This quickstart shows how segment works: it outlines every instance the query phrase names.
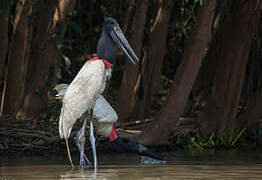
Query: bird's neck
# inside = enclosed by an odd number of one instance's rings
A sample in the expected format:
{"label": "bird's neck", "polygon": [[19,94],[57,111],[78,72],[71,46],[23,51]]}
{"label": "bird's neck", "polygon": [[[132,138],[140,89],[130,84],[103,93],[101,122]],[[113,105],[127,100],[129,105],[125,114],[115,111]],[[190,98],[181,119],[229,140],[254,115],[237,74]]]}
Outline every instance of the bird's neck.
{"label": "bird's neck", "polygon": [[104,59],[108,62],[112,64],[116,58],[117,54],[117,48],[114,42],[110,37],[105,30],[103,30],[100,38],[98,42],[97,49],[97,55],[99,59]]}
{"label": "bird's neck", "polygon": [[102,58],[95,57],[89,60],[93,61],[98,60],[102,60],[105,66],[105,69],[107,69],[111,68],[112,64],[107,61],[106,60]]}

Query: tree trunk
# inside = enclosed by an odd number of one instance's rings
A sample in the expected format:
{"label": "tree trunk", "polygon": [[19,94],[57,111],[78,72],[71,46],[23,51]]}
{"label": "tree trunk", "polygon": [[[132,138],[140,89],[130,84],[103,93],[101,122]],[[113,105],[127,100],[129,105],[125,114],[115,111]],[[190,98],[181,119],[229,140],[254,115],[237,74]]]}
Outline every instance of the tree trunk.
{"label": "tree trunk", "polygon": [[[119,117],[119,123],[124,122],[124,121],[134,110],[134,108],[137,98],[138,87],[140,82],[139,66],[134,64],[128,60],[127,60],[125,64],[125,68],[123,77],[120,90],[117,99],[115,107]],[[142,48],[144,30],[147,11],[148,4],[148,0],[137,0],[136,5],[136,10],[134,20],[132,27],[132,31],[130,39],[130,43],[132,48],[133,48],[139,58],[141,55],[141,46]]]}
{"label": "tree trunk", "polygon": [[[226,3],[219,1],[217,1],[216,8],[212,22],[211,33],[212,34],[211,39],[211,44],[210,42],[209,48],[205,57],[202,61],[202,63],[198,73],[197,77],[193,86],[192,93],[197,92],[198,96],[195,103],[192,108],[196,109],[192,110],[194,113],[202,111],[207,103],[211,93],[212,84],[214,79],[215,74],[218,60],[217,57],[220,51],[222,42],[221,37],[222,35],[223,37],[223,32],[221,28],[218,28],[220,23],[224,23],[220,21],[221,13],[221,12]],[[218,4],[221,3],[223,4]]]}
{"label": "tree trunk", "polygon": [[216,2],[215,0],[211,0],[209,1],[205,1],[204,5],[200,9],[197,14],[197,25],[194,30],[191,36],[191,40],[187,46],[184,53],[183,58],[175,74],[174,83],[171,89],[168,99],[166,103],[162,109],[158,117],[156,122],[139,136],[139,142],[146,145],[161,144],[167,143],[170,132],[176,125],[178,119],[184,111],[189,95],[198,72],[201,65],[202,60],[204,57],[208,48],[208,44],[210,37],[210,33]]}
{"label": "tree trunk", "polygon": [[[245,79],[243,83],[240,107],[241,108],[237,115],[237,129],[241,129],[246,127],[250,127],[259,122],[260,123],[262,115],[262,100],[261,102],[262,96],[262,62],[259,60],[262,56],[261,42],[262,34],[262,26],[261,22],[262,22],[261,12],[255,17],[260,20],[256,22],[256,28],[250,53],[249,54],[249,59],[247,63],[247,66],[245,74]],[[260,3],[260,11],[262,7],[262,3]]]}
{"label": "tree trunk", "polygon": [[159,0],[160,5],[156,19],[152,30],[149,35],[148,47],[147,49],[146,56],[144,56],[142,64],[142,76],[143,80],[142,84],[143,90],[143,95],[139,100],[137,104],[137,116],[142,119],[149,115],[148,111],[151,105],[152,96],[158,94],[160,89],[160,79],[162,72],[162,67],[164,59],[166,49],[166,45],[167,33],[169,22],[169,18],[174,4],[174,0],[169,0],[165,1]]}
{"label": "tree trunk", "polygon": [[[135,1],[134,0],[130,0],[128,3],[128,8],[125,14],[125,17],[123,23],[123,29],[122,27],[123,34],[127,34],[129,25],[129,22],[132,17],[132,13],[135,3]],[[144,1],[142,0],[143,1],[139,1],[138,0],[137,5],[140,9],[141,6],[140,3]],[[146,9],[142,9],[145,13],[145,15],[147,11],[147,7],[144,8]],[[142,30],[144,28],[143,26]]]}
{"label": "tree trunk", "polygon": [[[30,56],[30,62],[28,65],[27,90],[33,82],[35,75],[39,73],[36,69],[37,64],[39,63],[46,52],[46,47],[50,44],[53,39],[51,39],[50,34],[53,33],[49,29],[53,22],[54,13],[58,6],[58,0],[38,0],[36,6],[33,10],[36,15],[35,16],[35,21],[41,22],[42,23],[33,22],[35,23],[34,28],[34,35],[32,39],[32,50]],[[37,8],[37,7],[41,7],[42,8]]]}
{"label": "tree trunk", "polygon": [[10,7],[9,6],[7,7],[3,7],[3,9],[0,8],[0,45],[1,49],[0,54],[0,75],[2,75],[4,63],[5,61],[8,49],[8,27],[9,11]]}
{"label": "tree trunk", "polygon": [[[215,33],[213,31],[212,35],[213,34],[212,40],[208,51],[203,61],[201,66],[196,80],[195,79],[194,89],[198,90],[202,90],[211,87],[211,85],[213,81],[216,70],[217,64],[217,57],[216,59],[219,50],[221,46],[221,39],[222,33],[219,28],[219,30]],[[213,17],[217,19],[219,18],[217,17]],[[217,21],[219,20],[215,20],[213,21]],[[211,25],[214,26],[214,25],[215,24]],[[214,29],[213,26],[212,29]]]}
{"label": "tree trunk", "polygon": [[[22,118],[32,118],[38,115],[43,109],[47,107],[47,95],[48,89],[46,86],[46,82],[50,68],[59,63],[59,53],[56,47],[56,43],[62,40],[64,36],[66,28],[67,23],[66,22],[68,13],[72,11],[75,5],[76,0],[60,0],[58,8],[56,10],[54,17],[54,22],[51,29],[47,29],[51,26],[46,27],[45,31],[41,32],[45,34],[46,39],[42,39],[40,43],[40,51],[36,55],[37,63],[36,61],[35,72],[33,78],[28,88],[28,91],[24,99],[24,102],[20,110],[19,115]],[[46,23],[48,20],[45,14],[43,13],[43,18]],[[55,4],[51,1],[50,3]],[[39,40],[42,36],[40,35]],[[41,29],[38,30],[41,31]]]}
{"label": "tree trunk", "polygon": [[22,0],[17,6],[15,19],[13,27],[13,32],[11,46],[8,59],[8,63],[6,76],[5,83],[2,100],[1,111],[2,114],[10,114],[15,115],[22,101],[23,95],[25,91],[25,85],[26,75],[28,60],[28,55],[30,51],[31,30],[31,26],[29,23],[29,16],[31,15],[32,7],[32,0]]}
{"label": "tree trunk", "polygon": [[241,113],[239,117],[237,119],[238,126],[235,128],[241,129],[247,127],[249,127],[255,123],[259,122],[262,115],[262,89],[260,89],[260,91],[247,103],[245,111]]}
{"label": "tree trunk", "polygon": [[224,23],[224,27],[223,40],[220,54],[217,55],[218,61],[217,69],[214,80],[214,84],[212,89],[211,96],[207,105],[200,117],[202,131],[206,134],[207,133],[215,130],[222,131],[228,128],[232,130],[235,128],[235,119],[240,98],[242,84],[245,73],[245,69],[250,49],[255,28],[255,10],[251,3],[256,4],[256,0],[249,1],[241,0],[236,1],[232,1],[233,7],[230,6],[231,13]]}

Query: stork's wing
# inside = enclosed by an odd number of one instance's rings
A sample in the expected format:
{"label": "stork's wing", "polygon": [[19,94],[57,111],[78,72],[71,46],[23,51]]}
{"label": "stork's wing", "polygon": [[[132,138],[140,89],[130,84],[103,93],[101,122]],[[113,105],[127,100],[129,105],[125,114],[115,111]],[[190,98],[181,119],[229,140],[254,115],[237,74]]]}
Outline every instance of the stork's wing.
{"label": "stork's wing", "polygon": [[56,99],[60,99],[62,102],[63,97],[64,97],[67,90],[69,86],[69,84],[58,84],[60,85],[56,85],[54,88],[54,90],[55,90],[59,93],[56,95]]}
{"label": "stork's wing", "polygon": [[63,104],[60,115],[59,122],[59,132],[61,138],[69,137],[72,128],[74,123],[89,109],[93,107],[96,100],[101,93],[101,89],[104,84],[104,80],[105,68],[103,63],[100,59],[95,61],[87,61],[78,73],[77,75],[68,88],[63,99]]}

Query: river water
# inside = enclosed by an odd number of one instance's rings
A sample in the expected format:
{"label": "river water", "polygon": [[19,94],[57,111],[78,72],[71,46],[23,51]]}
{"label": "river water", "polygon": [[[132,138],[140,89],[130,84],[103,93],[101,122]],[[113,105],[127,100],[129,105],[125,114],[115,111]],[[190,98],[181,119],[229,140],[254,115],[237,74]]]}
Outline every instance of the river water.
{"label": "river water", "polygon": [[[80,171],[77,166],[72,170],[66,158],[67,157],[59,156],[22,157],[2,156],[0,154],[0,180],[18,180],[43,179],[50,180],[54,179],[75,180],[81,179],[118,180],[136,180],[143,179],[148,180],[155,179],[159,180],[180,179],[244,179],[262,179],[262,155],[259,150],[254,151],[248,150],[250,151],[226,151],[198,153],[180,152],[175,152],[164,154],[163,155],[167,161],[167,164],[155,165],[143,165],[139,164],[139,157],[132,154],[116,154],[106,155],[98,154],[99,161],[99,170],[95,173],[91,167],[83,171]],[[77,157],[73,157],[76,163]]]}

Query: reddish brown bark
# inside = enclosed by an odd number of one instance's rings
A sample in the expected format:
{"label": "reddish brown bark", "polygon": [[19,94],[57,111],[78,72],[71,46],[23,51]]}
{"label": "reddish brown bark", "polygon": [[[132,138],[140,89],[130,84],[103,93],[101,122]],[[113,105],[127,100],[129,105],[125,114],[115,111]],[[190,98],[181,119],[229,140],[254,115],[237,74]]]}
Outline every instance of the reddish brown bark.
{"label": "reddish brown bark", "polygon": [[162,72],[162,68],[166,47],[167,32],[169,23],[169,19],[174,2],[173,0],[169,0],[165,1],[160,0],[159,2],[160,6],[158,12],[153,28],[149,35],[149,40],[146,55],[143,59],[142,65],[143,91],[143,96],[139,99],[137,107],[137,116],[142,119],[149,115],[148,111],[151,104],[152,96],[158,94],[160,89],[160,77]]}
{"label": "reddish brown bark", "polygon": [[[125,69],[119,94],[117,98],[116,105],[116,110],[118,114],[120,123],[124,121],[134,110],[135,103],[136,103],[138,88],[140,82],[139,71],[139,64],[135,65],[127,59],[125,66]],[[147,11],[148,4],[148,0],[137,0],[136,3],[136,10],[134,20],[132,27],[132,31],[131,36],[129,39],[131,46],[139,58],[141,55],[141,50],[143,39],[144,30]]]}
{"label": "reddish brown bark", "polygon": [[148,129],[142,133],[139,137],[139,141],[143,144],[151,145],[154,144],[162,144],[167,143],[168,137],[171,130],[175,127],[178,120],[185,108],[187,101],[189,95],[198,72],[201,65],[202,60],[206,53],[208,47],[208,43],[210,38],[210,32],[216,1],[214,0],[209,1],[205,1],[204,5],[200,9],[197,14],[197,25],[194,30],[191,36],[191,39],[185,50],[182,61],[177,70],[174,79],[174,83],[171,89],[167,102],[161,110],[159,117],[157,117],[156,122]]}
{"label": "reddish brown bark", "polygon": [[[72,11],[75,5],[75,0],[59,0],[59,6],[56,10],[54,17],[53,27],[48,30],[49,26],[45,27],[45,31],[41,32],[45,35],[46,39],[41,39],[41,34],[39,39],[43,40],[40,43],[41,52],[36,54],[36,58],[38,61],[35,67],[35,72],[32,80],[28,89],[29,89],[24,99],[24,102],[20,110],[19,115],[23,118],[31,118],[38,115],[47,105],[47,91],[46,82],[48,74],[50,68],[59,63],[58,56],[59,58],[59,53],[56,47],[56,43],[63,38],[66,28],[66,20],[68,13]],[[45,22],[47,22],[49,17],[46,17],[45,14],[42,14]],[[51,36],[56,32],[56,37],[54,38]],[[55,8],[55,3],[51,1],[52,5],[53,4]],[[57,26],[58,22],[62,26]]]}
{"label": "reddish brown bark", "polygon": [[[34,35],[32,39],[32,51],[30,55],[30,62],[28,65],[27,87],[30,87],[35,76],[36,72],[36,66],[46,52],[46,46],[51,43],[52,39],[50,37],[51,31],[50,33],[49,29],[53,22],[54,13],[58,6],[58,0],[47,0],[49,1],[42,0],[38,0],[36,4],[34,5],[36,6],[33,10],[36,15],[35,14],[34,23]],[[40,9],[39,11],[39,7],[41,7]]]}
{"label": "reddish brown bark", "polygon": [[193,87],[193,92],[199,92],[199,94],[197,98],[193,107],[191,107],[196,109],[192,110],[196,112],[203,109],[207,103],[209,97],[211,93],[212,84],[213,82],[217,66],[217,60],[218,62],[217,55],[220,49],[222,41],[221,40],[222,32],[221,28],[217,29],[219,23],[220,15],[217,15],[214,20],[213,18],[212,29],[212,34],[210,46],[208,51],[202,63],[198,74]]}
{"label": "reddish brown bark", "polygon": [[28,19],[31,14],[32,8],[32,0],[22,0],[17,6],[16,15],[13,28],[13,32],[11,46],[8,59],[8,63],[6,76],[4,90],[2,99],[1,112],[3,114],[10,114],[15,115],[22,101],[23,95],[25,91],[25,85],[26,75],[28,60],[28,55],[30,50],[31,30],[31,26]]}
{"label": "reddish brown bark", "polygon": [[235,128],[235,120],[242,87],[243,80],[245,73],[245,69],[252,41],[255,26],[255,10],[252,4],[256,4],[257,1],[253,0],[251,1],[239,0],[233,3],[234,7],[229,17],[226,21],[224,28],[222,47],[220,54],[218,56],[218,65],[209,102],[206,108],[200,118],[202,126],[202,131],[207,132],[213,131],[215,130],[222,131],[228,128],[232,130]]}

